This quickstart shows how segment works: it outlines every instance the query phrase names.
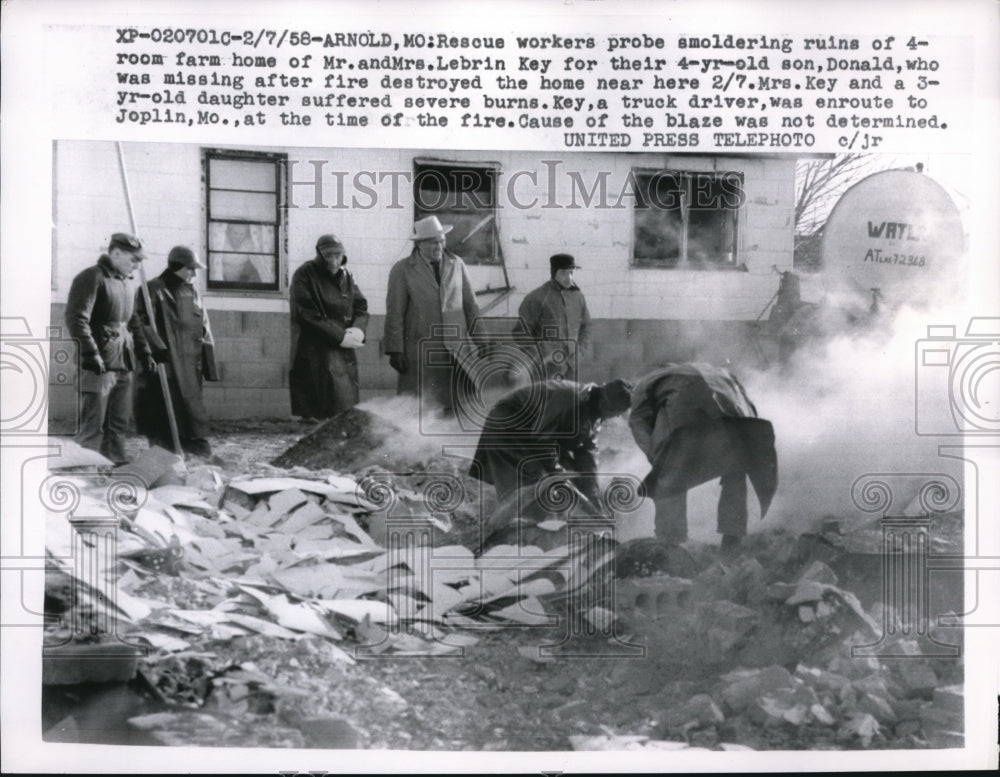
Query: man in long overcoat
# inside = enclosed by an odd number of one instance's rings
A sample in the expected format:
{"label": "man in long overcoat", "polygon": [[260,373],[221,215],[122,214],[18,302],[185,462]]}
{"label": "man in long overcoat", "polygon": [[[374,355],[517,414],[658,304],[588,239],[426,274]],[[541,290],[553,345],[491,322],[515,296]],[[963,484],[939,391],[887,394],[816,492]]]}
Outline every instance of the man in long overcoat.
{"label": "man in long overcoat", "polygon": [[[202,380],[218,381],[214,355],[214,341],[207,312],[199,294],[192,282],[199,268],[206,267],[187,246],[176,246],[168,253],[167,268],[147,285],[153,316],[149,316],[142,292],[137,294],[136,307],[147,332],[155,319],[155,331],[165,348],[152,348],[153,359],[166,365],[170,398],[177,425],[179,441],[184,452],[207,458],[211,457],[211,448],[207,439],[210,430],[208,415],[203,401]],[[160,382],[147,366],[138,384],[135,401],[136,430],[145,435],[150,443],[173,451],[173,442]]]}
{"label": "man in long overcoat", "polygon": [[769,421],[757,418],[756,409],[738,380],[729,370],[702,363],[666,364],[641,379],[634,388],[629,421],[635,440],[653,467],[644,483],[647,494],[654,500],[656,537],[671,546],[687,540],[686,490],[720,476],[722,489],[718,507],[718,530],[722,535],[722,546],[726,551],[735,548],[747,531],[747,475],[758,496],[762,516],[766,513],[777,486],[777,467],[773,428]]}
{"label": "man in long overcoat", "polygon": [[101,255],[96,264],[80,272],[72,282],[65,311],[65,319],[70,336],[77,342],[81,364],[80,380],[81,408],[80,426],[76,441],[82,446],[99,452],[118,465],[127,460],[124,444],[129,423],[132,379],[136,364],[149,358],[134,305],[134,287],[131,279],[136,263],[144,259],[141,241],[127,233],[115,233],[110,240],[107,253]]}
{"label": "man in long overcoat", "polygon": [[446,411],[454,409],[456,402],[455,390],[475,392],[467,360],[476,357],[477,351],[469,339],[469,333],[480,313],[466,266],[460,257],[445,249],[446,235],[453,227],[441,225],[436,216],[429,216],[414,223],[414,248],[409,256],[398,261],[391,269],[387,288],[384,348],[392,367],[398,374],[397,393],[418,394],[423,402],[431,403]]}
{"label": "man in long overcoat", "polygon": [[550,378],[559,377],[569,380],[576,380],[578,372],[578,357],[589,346],[590,330],[590,316],[584,295],[574,281],[574,272],[578,268],[572,255],[560,253],[550,257],[550,280],[527,294],[519,307],[519,317],[535,343],[541,363],[537,367],[539,376]]}
{"label": "man in long overcoat", "polygon": [[347,260],[343,245],[334,235],[326,234],[319,238],[316,245],[316,256],[296,270],[292,278],[290,290],[290,306],[292,337],[289,383],[292,415],[308,419],[327,419],[356,405],[359,400],[359,380],[356,350],[364,344],[369,317],[367,300],[346,267]]}

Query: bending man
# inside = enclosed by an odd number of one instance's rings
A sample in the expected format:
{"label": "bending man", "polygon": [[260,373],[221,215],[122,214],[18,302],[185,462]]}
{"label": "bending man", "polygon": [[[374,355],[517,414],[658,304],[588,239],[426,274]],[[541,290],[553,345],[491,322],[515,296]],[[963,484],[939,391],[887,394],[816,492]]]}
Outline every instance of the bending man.
{"label": "bending man", "polygon": [[747,531],[747,494],[746,481],[748,474],[760,501],[762,517],[766,512],[777,486],[777,468],[773,429],[769,421],[757,418],[756,409],[736,377],[726,369],[699,363],[695,364],[669,364],[652,372],[641,379],[634,390],[629,423],[636,441],[653,467],[644,484],[648,495],[654,500],[656,537],[668,545],[678,545],[687,539],[686,491],[716,477],[721,477],[722,491],[718,507],[718,530],[722,535],[722,549],[733,550]]}

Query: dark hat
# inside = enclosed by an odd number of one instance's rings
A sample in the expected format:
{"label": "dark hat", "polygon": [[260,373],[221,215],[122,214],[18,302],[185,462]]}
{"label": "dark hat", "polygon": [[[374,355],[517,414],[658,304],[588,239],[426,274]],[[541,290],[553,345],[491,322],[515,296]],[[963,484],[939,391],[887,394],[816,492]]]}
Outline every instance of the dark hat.
{"label": "dark hat", "polygon": [[608,418],[627,412],[631,405],[631,393],[634,387],[631,383],[622,379],[616,379],[597,386],[592,391],[597,394],[601,417]]}
{"label": "dark hat", "polygon": [[576,265],[574,256],[563,253],[559,253],[550,257],[550,269],[553,274],[559,270],[576,269],[583,269]]}
{"label": "dark hat", "polygon": [[204,264],[200,262],[193,250],[185,246],[175,246],[170,251],[167,258],[168,267],[172,269],[189,268],[205,268]]}
{"label": "dark hat", "polygon": [[117,248],[132,253],[135,259],[140,260],[145,259],[141,241],[133,235],[126,233],[120,232],[112,234],[108,247],[108,251]]}
{"label": "dark hat", "polygon": [[323,248],[333,248],[343,251],[344,246],[334,234],[324,234],[319,237],[316,244],[316,251],[318,252]]}

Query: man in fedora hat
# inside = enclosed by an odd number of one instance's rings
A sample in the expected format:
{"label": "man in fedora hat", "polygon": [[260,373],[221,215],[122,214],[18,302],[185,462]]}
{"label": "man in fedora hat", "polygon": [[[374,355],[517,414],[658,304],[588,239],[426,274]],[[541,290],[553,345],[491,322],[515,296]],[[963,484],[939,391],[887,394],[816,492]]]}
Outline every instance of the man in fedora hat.
{"label": "man in fedora hat", "polygon": [[420,395],[422,401],[431,403],[446,411],[454,410],[456,398],[452,387],[473,391],[472,381],[462,363],[469,354],[469,332],[480,313],[467,269],[461,258],[446,249],[446,236],[452,229],[452,225],[442,225],[436,216],[428,216],[416,222],[411,236],[414,246],[409,256],[398,261],[390,271],[387,291],[384,348],[392,367],[398,374],[397,392]]}
{"label": "man in fedora hat", "polygon": [[[202,380],[218,381],[214,356],[214,343],[207,311],[193,282],[198,270],[206,267],[188,246],[175,246],[169,251],[166,270],[147,284],[153,314],[148,313],[141,291],[136,298],[136,309],[144,324],[153,325],[166,347],[152,352],[153,360],[166,364],[170,398],[176,419],[181,448],[187,453],[208,459],[212,454],[207,438],[209,431],[208,415],[203,402]],[[137,431],[146,435],[150,444],[172,449],[173,443],[160,383],[155,374],[155,364],[144,364],[145,369],[137,384],[135,415]]]}
{"label": "man in fedora hat", "polygon": [[347,259],[342,242],[333,234],[324,234],[317,240],[315,257],[298,268],[293,275],[290,288],[290,308],[292,332],[291,365],[289,384],[292,414],[303,419],[327,419],[356,405],[359,400],[359,381],[356,350],[364,345],[369,317],[367,300],[346,267]]}
{"label": "man in fedora hat", "polygon": [[584,295],[574,281],[574,271],[579,268],[571,254],[559,253],[550,257],[550,280],[526,295],[519,308],[519,316],[527,332],[537,343],[536,357],[541,359],[541,364],[537,366],[539,378],[560,378],[576,380],[578,355],[589,346],[590,328],[590,316]]}
{"label": "man in fedora hat", "polygon": [[149,355],[135,310],[132,274],[137,262],[145,259],[141,242],[128,233],[116,233],[111,236],[107,252],[101,255],[96,264],[82,271],[73,279],[65,311],[65,319],[70,336],[77,342],[80,359],[81,418],[77,442],[82,446],[99,452],[116,464],[127,461],[124,442],[129,423],[132,375],[138,360],[147,361]]}

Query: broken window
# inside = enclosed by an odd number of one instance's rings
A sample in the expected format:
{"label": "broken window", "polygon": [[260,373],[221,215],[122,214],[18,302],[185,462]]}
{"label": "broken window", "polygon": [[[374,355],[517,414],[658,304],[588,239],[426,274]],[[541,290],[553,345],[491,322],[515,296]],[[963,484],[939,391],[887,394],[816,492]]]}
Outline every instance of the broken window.
{"label": "broken window", "polygon": [[447,236],[447,250],[459,255],[468,264],[501,265],[496,218],[497,167],[493,165],[467,165],[417,161],[415,165],[413,188],[415,221],[431,215],[436,216],[442,224],[454,226]]}
{"label": "broken window", "polygon": [[632,170],[636,193],[634,211],[633,266],[679,269],[736,269],[739,265],[737,238],[739,210],[744,200],[742,175],[734,172],[712,173],[700,172]]}
{"label": "broken window", "polygon": [[285,155],[207,150],[205,156],[207,239],[207,288],[216,290],[281,291],[280,250],[282,177]]}

